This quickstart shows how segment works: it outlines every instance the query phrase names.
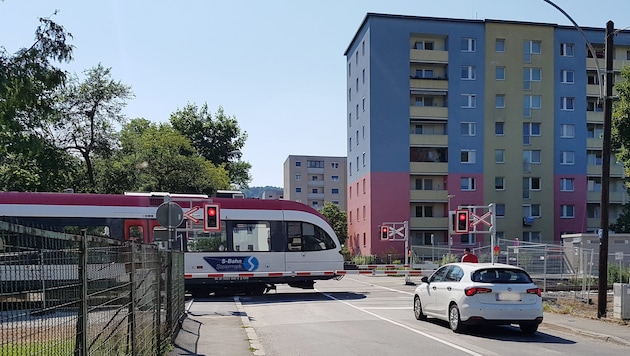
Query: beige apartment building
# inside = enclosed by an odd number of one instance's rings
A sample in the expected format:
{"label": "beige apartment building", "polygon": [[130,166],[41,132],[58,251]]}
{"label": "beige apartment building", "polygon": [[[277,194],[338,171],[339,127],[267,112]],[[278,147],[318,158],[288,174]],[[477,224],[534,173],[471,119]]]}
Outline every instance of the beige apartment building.
{"label": "beige apartment building", "polygon": [[305,156],[291,155],[284,161],[284,198],[290,200],[301,202],[319,210],[326,203],[332,203],[338,206],[340,210],[346,211],[346,189],[347,157],[315,156]]}

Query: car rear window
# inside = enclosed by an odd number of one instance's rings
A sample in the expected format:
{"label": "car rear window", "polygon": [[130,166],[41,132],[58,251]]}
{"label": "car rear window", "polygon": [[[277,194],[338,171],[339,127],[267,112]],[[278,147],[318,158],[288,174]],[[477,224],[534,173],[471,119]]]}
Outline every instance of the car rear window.
{"label": "car rear window", "polygon": [[490,268],[488,269],[483,269],[473,272],[472,277],[472,281],[476,282],[493,283],[533,283],[530,277],[524,270],[512,269]]}

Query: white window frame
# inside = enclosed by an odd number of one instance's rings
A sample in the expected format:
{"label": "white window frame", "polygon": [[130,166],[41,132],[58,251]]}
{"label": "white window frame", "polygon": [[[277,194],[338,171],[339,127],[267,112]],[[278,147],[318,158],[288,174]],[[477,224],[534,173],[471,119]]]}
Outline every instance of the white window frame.
{"label": "white window frame", "polygon": [[462,104],[461,108],[476,108],[476,94],[461,94]]}
{"label": "white window frame", "polygon": [[574,52],[575,54],[574,48],[574,44],[572,43],[561,43],[560,46],[560,55],[564,57],[574,57]]}
{"label": "white window frame", "polygon": [[529,68],[524,68],[523,72],[524,84],[524,90],[532,90],[532,82],[541,82],[542,80],[542,70],[543,69],[539,68],[527,67]]}
{"label": "white window frame", "polygon": [[541,164],[541,158],[542,154],[541,150],[524,150],[523,153],[523,160],[525,163],[534,164]]}
{"label": "white window frame", "polygon": [[296,174],[295,176],[295,180],[297,181],[301,181],[301,174]]}
{"label": "white window frame", "polygon": [[462,80],[476,80],[476,67],[471,65],[463,65],[465,66],[461,66],[460,76]]}
{"label": "white window frame", "polygon": [[561,97],[561,107],[560,109],[564,111],[574,111],[575,107],[575,98],[573,97]]}
{"label": "white window frame", "polygon": [[476,150],[472,149],[462,149],[460,152],[460,163],[465,164],[475,164],[476,162]]}
{"label": "white window frame", "polygon": [[476,39],[474,38],[469,38],[463,37],[461,40],[461,51],[464,52],[476,52]]}
{"label": "white window frame", "polygon": [[564,205],[564,204],[560,206],[560,218],[566,219],[571,218],[575,218],[575,206],[570,204]]}
{"label": "white window frame", "polygon": [[501,38],[497,38],[496,40],[495,38],[495,52],[502,53],[506,52],[505,51],[505,39]]}
{"label": "white window frame", "polygon": [[573,70],[561,70],[561,83],[568,84],[574,84],[575,82],[575,71]]}
{"label": "white window frame", "polygon": [[542,105],[542,96],[538,95],[524,95],[523,108],[524,106],[524,117],[528,118],[532,116],[532,110],[537,110],[541,109]]}
{"label": "white window frame", "polygon": [[495,163],[500,164],[506,163],[505,162],[505,150],[503,149],[495,149]]}
{"label": "white window frame", "polygon": [[561,133],[560,137],[563,138],[574,138],[575,136],[575,125],[573,124],[561,124]]}
{"label": "white window frame", "polygon": [[[528,190],[531,191],[541,191],[542,189],[541,178],[539,177],[525,177],[526,180],[527,178],[528,184]],[[534,188],[534,183],[535,181],[539,183],[538,184],[539,188]]]}
{"label": "white window frame", "polygon": [[[503,122],[495,122],[495,136],[505,136],[505,123]],[[500,127],[501,128],[501,132],[499,133],[497,133],[497,129]]]}
{"label": "white window frame", "polygon": [[575,179],[573,178],[560,178],[560,191],[565,192],[574,192],[575,190]]}
{"label": "white window frame", "polygon": [[505,94],[496,94],[495,97],[495,108],[505,108]]}
{"label": "white window frame", "polygon": [[506,67],[502,66],[497,66],[495,69],[495,80],[499,80],[501,81],[506,79]]}
{"label": "white window frame", "polygon": [[522,206],[522,210],[524,217],[530,217],[539,218],[542,216],[541,213],[541,205],[539,204],[523,204]]}
{"label": "white window frame", "polygon": [[460,190],[463,191],[475,191],[476,189],[476,181],[474,177],[461,177],[460,182]]}
{"label": "white window frame", "polygon": [[495,190],[498,191],[504,191],[505,189],[505,177],[495,177]]}
{"label": "white window frame", "polygon": [[575,151],[561,151],[561,160],[560,164],[563,165],[575,165]]}
{"label": "white window frame", "polygon": [[460,125],[460,134],[463,136],[476,136],[476,123],[474,122],[461,122]]}

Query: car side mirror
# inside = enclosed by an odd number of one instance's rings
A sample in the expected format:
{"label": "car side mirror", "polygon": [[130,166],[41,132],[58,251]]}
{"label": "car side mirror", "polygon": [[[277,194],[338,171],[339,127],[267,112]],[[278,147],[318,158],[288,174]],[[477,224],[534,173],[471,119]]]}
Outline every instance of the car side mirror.
{"label": "car side mirror", "polygon": [[423,276],[421,279],[421,281],[425,283],[429,283],[428,280],[428,276]]}

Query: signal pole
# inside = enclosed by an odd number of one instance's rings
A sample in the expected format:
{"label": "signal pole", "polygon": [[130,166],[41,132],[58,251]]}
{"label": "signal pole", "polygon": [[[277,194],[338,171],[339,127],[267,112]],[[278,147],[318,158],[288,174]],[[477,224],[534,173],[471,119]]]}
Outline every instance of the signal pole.
{"label": "signal pole", "polygon": [[606,64],[605,77],[606,75],[605,83],[606,87],[604,101],[604,121],[602,146],[602,174],[601,201],[600,206],[601,218],[600,222],[601,232],[599,248],[598,289],[598,307],[597,318],[606,317],[607,293],[608,242],[609,228],[609,191],[610,169],[611,143],[612,108],[613,88],[613,79],[614,25],[613,21],[608,21],[605,33],[605,58]]}

